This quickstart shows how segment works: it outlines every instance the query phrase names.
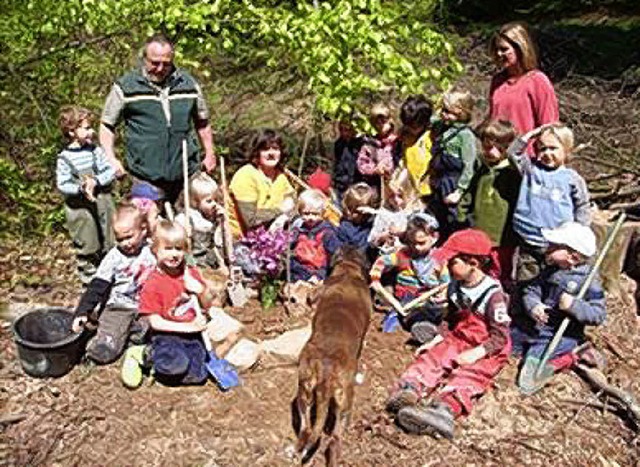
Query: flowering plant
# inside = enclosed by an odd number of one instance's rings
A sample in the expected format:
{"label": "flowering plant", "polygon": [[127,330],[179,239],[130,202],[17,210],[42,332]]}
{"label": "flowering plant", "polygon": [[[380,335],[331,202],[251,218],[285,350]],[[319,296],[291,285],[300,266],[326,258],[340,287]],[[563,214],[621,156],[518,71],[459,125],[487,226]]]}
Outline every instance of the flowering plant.
{"label": "flowering plant", "polygon": [[270,308],[275,302],[279,287],[279,281],[284,268],[286,257],[285,253],[289,242],[289,236],[287,231],[283,230],[269,231],[262,226],[256,229],[247,232],[236,252],[238,259],[246,273],[256,276],[260,279],[261,297],[263,308]]}

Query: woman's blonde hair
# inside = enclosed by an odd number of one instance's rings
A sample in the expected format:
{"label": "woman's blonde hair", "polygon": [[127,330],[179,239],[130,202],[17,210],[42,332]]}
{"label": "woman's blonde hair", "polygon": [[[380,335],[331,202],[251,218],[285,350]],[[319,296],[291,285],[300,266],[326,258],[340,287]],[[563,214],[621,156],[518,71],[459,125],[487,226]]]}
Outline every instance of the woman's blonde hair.
{"label": "woman's blonde hair", "polygon": [[470,92],[465,90],[453,90],[445,93],[443,96],[443,105],[445,108],[457,110],[460,114],[459,119],[460,122],[467,123],[471,120],[473,110],[475,106],[475,101]]}
{"label": "woman's blonde hair", "polygon": [[378,202],[378,197],[376,191],[364,182],[361,182],[350,186],[345,192],[342,200],[343,218],[356,224],[361,223],[371,215],[359,212],[358,208],[363,207],[368,207],[375,208]]}
{"label": "woman's blonde hair", "polygon": [[495,33],[490,42],[489,49],[491,54],[495,59],[497,56],[497,42],[501,39],[507,41],[515,50],[518,56],[519,63],[525,72],[532,70],[538,67],[538,60],[536,48],[531,38],[527,25],[521,22],[510,22],[502,26],[497,33]]}
{"label": "woman's blonde hair", "polygon": [[319,190],[315,189],[309,189],[302,192],[299,196],[297,202],[297,210],[299,214],[304,208],[310,209],[321,214],[323,213],[326,208],[327,203],[327,199]]}
{"label": "woman's blonde hair", "polygon": [[574,152],[574,135],[572,130],[565,125],[560,123],[555,123],[547,127],[539,134],[534,143],[534,148],[537,152],[538,149],[540,138],[546,134],[551,134],[558,140],[564,151],[567,160],[568,162]]}
{"label": "woman's blonde hair", "polygon": [[161,243],[163,245],[180,246],[186,251],[188,248],[188,241],[187,234],[183,226],[178,223],[169,221],[170,220],[162,219],[158,221],[158,222],[154,231],[152,241],[152,250],[156,253]]}

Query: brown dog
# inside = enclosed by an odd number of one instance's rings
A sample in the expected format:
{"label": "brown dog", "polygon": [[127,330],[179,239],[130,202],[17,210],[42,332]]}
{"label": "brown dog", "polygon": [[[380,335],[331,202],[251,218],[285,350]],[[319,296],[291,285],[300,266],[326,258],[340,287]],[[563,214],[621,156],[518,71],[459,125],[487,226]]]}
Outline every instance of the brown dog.
{"label": "brown dog", "polygon": [[364,255],[355,248],[343,247],[336,256],[332,273],[319,292],[316,311],[312,324],[312,335],[301,353],[298,371],[298,392],[292,404],[293,425],[298,437],[297,450],[301,455],[303,464],[308,461],[319,447],[323,430],[330,438],[325,454],[329,466],[336,466],[340,455],[342,432],[347,426],[354,395],[354,381],[358,368],[358,361],[369,324],[372,306]]}

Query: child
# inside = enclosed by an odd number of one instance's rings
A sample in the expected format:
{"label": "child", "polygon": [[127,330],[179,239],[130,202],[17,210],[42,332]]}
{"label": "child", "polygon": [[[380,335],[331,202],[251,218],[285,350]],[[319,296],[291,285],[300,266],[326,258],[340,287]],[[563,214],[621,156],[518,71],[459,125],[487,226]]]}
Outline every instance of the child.
{"label": "child", "polygon": [[519,193],[521,177],[519,172],[507,159],[507,149],[516,137],[515,129],[510,122],[502,120],[488,120],[479,127],[478,134],[482,144],[481,163],[470,182],[469,189],[458,206],[458,222],[466,223],[485,232],[495,245],[493,257],[496,261],[492,275],[499,278],[504,288],[508,290],[512,282],[513,260],[518,238],[513,230],[512,219]]}
{"label": "child", "polygon": [[114,243],[113,235],[110,223],[114,208],[109,188],[115,177],[115,171],[106,158],[103,149],[93,144],[94,133],[91,126],[94,116],[88,109],[74,106],[66,106],[61,109],[59,125],[67,144],[66,148],[60,152],[57,159],[56,174],[57,187],[64,196],[66,219],[66,226],[70,234],[76,253],[78,271],[81,282],[86,285],[90,282],[102,258]]}
{"label": "child", "polygon": [[[396,383],[387,402],[387,410],[396,413],[398,424],[409,432],[436,434],[452,439],[454,432],[454,419],[460,416],[469,414],[475,402],[491,385],[493,379],[506,364],[511,347],[509,328],[510,319],[507,310],[507,299],[498,282],[486,274],[492,242],[483,231],[472,229],[465,229],[452,234],[435,256],[447,262],[453,280],[448,289],[450,331],[425,346]],[[434,395],[429,405],[418,403],[433,391]]]}
{"label": "child", "polygon": [[[222,254],[223,242],[220,228],[221,218],[224,214],[223,207],[218,203],[222,200],[217,183],[206,173],[202,172],[192,175],[189,181],[189,220],[191,232],[191,253],[198,267],[216,269],[224,265]],[[187,221],[185,213],[181,213],[176,216],[176,222],[180,224],[187,230]],[[184,203],[184,196],[181,202]]]}
{"label": "child", "polygon": [[[200,334],[206,327],[207,322],[203,315],[197,312],[197,307],[208,309],[213,298],[210,290],[196,268],[186,267],[185,256],[188,244],[185,230],[181,225],[165,220],[160,220],[153,235],[152,251],[157,259],[157,267],[150,274],[142,289],[140,299],[140,314],[146,316],[152,331],[150,357],[157,380],[169,384],[201,384],[207,380],[206,351]],[[190,299],[188,294],[194,294]]]}
{"label": "child", "polygon": [[96,273],[80,300],[75,312],[75,316],[72,327],[75,332],[80,332],[89,319],[93,319],[93,312],[97,305],[101,306],[96,336],[89,341],[86,350],[88,357],[100,364],[106,364],[114,361],[121,355],[132,327],[144,328],[143,323],[137,323],[138,307],[138,293],[147,275],[155,267],[155,258],[146,243],[147,227],[145,217],[134,205],[126,203],[118,206],[113,218],[113,226],[117,245],[110,250],[100,264]]}
{"label": "child", "polygon": [[[394,292],[400,303],[404,305],[430,289],[449,282],[449,274],[447,268],[433,258],[430,253],[438,238],[438,224],[436,219],[428,214],[420,213],[413,215],[409,220],[404,239],[407,246],[400,249],[396,252],[378,257],[369,273],[375,290],[375,282],[379,283],[383,275],[390,271],[397,271]],[[445,306],[444,293],[430,299],[421,307],[407,318],[403,319],[402,324],[411,332],[413,339],[422,344],[434,338],[437,333],[437,327],[442,320]],[[393,321],[400,323],[396,312],[392,312],[385,318],[384,329],[390,331],[395,328]]]}
{"label": "child", "polygon": [[323,218],[335,226],[338,226],[340,221],[340,211],[338,207],[338,203],[331,185],[331,176],[319,167],[317,167],[315,171],[308,177],[307,182],[309,187],[320,191],[325,197],[327,201],[325,210],[323,214]]}
{"label": "child", "polygon": [[340,245],[345,244],[353,245],[362,250],[371,253],[369,246],[368,239],[373,223],[373,217],[371,213],[378,201],[376,191],[365,183],[361,182],[348,188],[344,195],[342,203],[343,217],[336,231]]}
{"label": "child", "polygon": [[[545,261],[549,266],[531,283],[523,289],[523,301],[527,320],[515,320],[515,325],[512,330],[514,353],[525,355],[525,361],[519,380],[520,389],[526,393],[531,393],[540,388],[554,373],[570,367],[580,359],[597,366],[601,363],[601,358],[593,348],[585,348],[576,354],[576,350],[585,342],[584,329],[586,325],[599,325],[604,322],[606,315],[604,292],[598,279],[593,280],[583,298],[578,301],[575,296],[590,272],[588,261],[596,252],[596,240],[593,231],[588,227],[575,222],[568,222],[555,229],[542,229],[542,234],[549,244],[545,254]],[[547,365],[543,370],[542,377],[536,380],[535,373],[545,350],[564,318],[570,318],[570,323]]]}
{"label": "child", "polygon": [[[553,229],[568,221],[575,221],[589,226],[590,218],[589,195],[585,181],[576,171],[565,166],[571,155],[574,144],[573,131],[561,124],[548,124],[535,129],[515,141],[508,150],[509,157],[518,168],[523,177],[513,219],[514,230],[521,238],[517,267],[517,282],[524,282],[532,280],[539,275],[543,261],[544,250],[547,243],[540,229]],[[535,160],[531,160],[524,151],[531,138],[535,138],[534,144]]]}
{"label": "child", "polygon": [[358,173],[356,169],[356,162],[363,143],[362,137],[357,134],[353,125],[350,121],[340,121],[337,125],[338,138],[334,144],[334,167],[333,178],[334,184],[337,194],[338,200],[342,200],[344,193],[349,186],[360,181]]}
{"label": "child", "polygon": [[408,170],[414,187],[421,197],[431,194],[427,172],[431,158],[431,138],[428,131],[433,107],[424,95],[420,94],[413,96],[409,96],[400,109],[400,119],[402,123],[402,166]]}
{"label": "child", "polygon": [[433,142],[432,151],[433,156],[430,162],[429,173],[432,195],[429,201],[429,208],[441,225],[441,236],[445,239],[454,231],[457,214],[457,205],[463,193],[467,190],[474,171],[474,165],[476,161],[476,141],[475,136],[469,125],[472,115],[474,104],[471,94],[467,90],[444,93],[440,119],[433,120],[431,136]]}
{"label": "child", "polygon": [[394,157],[398,140],[398,136],[394,128],[394,123],[390,115],[390,108],[384,104],[379,103],[374,105],[371,110],[370,119],[371,124],[376,132],[374,136],[365,138],[357,160],[357,168],[363,180],[372,187],[381,188],[381,178],[390,176],[394,169],[395,164]]}
{"label": "child", "polygon": [[129,196],[129,201],[133,204],[145,215],[149,232],[151,235],[155,229],[160,213],[158,203],[162,198],[162,194],[157,187],[149,183],[139,180],[133,184]]}
{"label": "child", "polygon": [[417,193],[414,189],[406,169],[401,169],[393,174],[391,180],[383,186],[384,194],[384,205],[376,211],[372,229],[368,239],[369,243],[385,254],[391,253],[401,246],[400,238],[406,229],[408,219],[413,212],[421,211],[424,207],[418,198]]}
{"label": "child", "polygon": [[328,222],[323,220],[323,216],[327,202],[325,197],[318,190],[306,190],[299,195],[297,207],[301,219],[294,224],[293,235],[290,243],[291,259],[290,264],[291,282],[308,281],[314,278],[322,282],[327,276],[330,260],[332,256],[339,247],[339,243],[333,226]]}

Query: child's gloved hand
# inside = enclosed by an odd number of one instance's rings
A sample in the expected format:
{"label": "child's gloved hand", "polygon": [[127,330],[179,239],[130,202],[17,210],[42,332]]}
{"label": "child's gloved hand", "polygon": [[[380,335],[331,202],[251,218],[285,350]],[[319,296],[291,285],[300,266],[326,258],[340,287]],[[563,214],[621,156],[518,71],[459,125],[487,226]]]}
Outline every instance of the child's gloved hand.
{"label": "child's gloved hand", "polygon": [[285,214],[289,214],[290,213],[294,210],[295,206],[295,202],[293,198],[291,197],[286,197],[282,202],[280,206],[280,211]]}
{"label": "child's gloved hand", "polygon": [[92,202],[96,202],[95,194],[95,190],[97,186],[97,180],[92,176],[87,176],[83,178],[81,186],[81,191],[87,199]]}
{"label": "child's gloved hand", "polygon": [[184,275],[184,281],[185,289],[190,293],[198,295],[204,291],[204,285],[194,277],[192,275],[189,271],[186,271]]}
{"label": "child's gloved hand", "polygon": [[75,317],[72,323],[72,330],[74,333],[78,333],[82,332],[86,325],[88,321],[88,317],[86,316],[77,316],[79,317]]}
{"label": "child's gloved hand", "polygon": [[485,356],[486,356],[486,352],[483,346],[478,346],[471,349],[462,352],[455,358],[455,362],[460,366],[471,365]]}
{"label": "child's gloved hand", "polygon": [[569,312],[574,303],[575,297],[567,292],[563,292],[560,296],[558,306],[559,309],[566,312]]}
{"label": "child's gloved hand", "polygon": [[540,324],[545,324],[548,322],[549,316],[548,312],[549,308],[544,304],[540,303],[535,306],[531,311],[531,315],[536,322]]}
{"label": "child's gloved hand", "polygon": [[460,191],[456,190],[445,197],[444,202],[445,204],[452,205],[457,205],[460,201],[462,194]]}

